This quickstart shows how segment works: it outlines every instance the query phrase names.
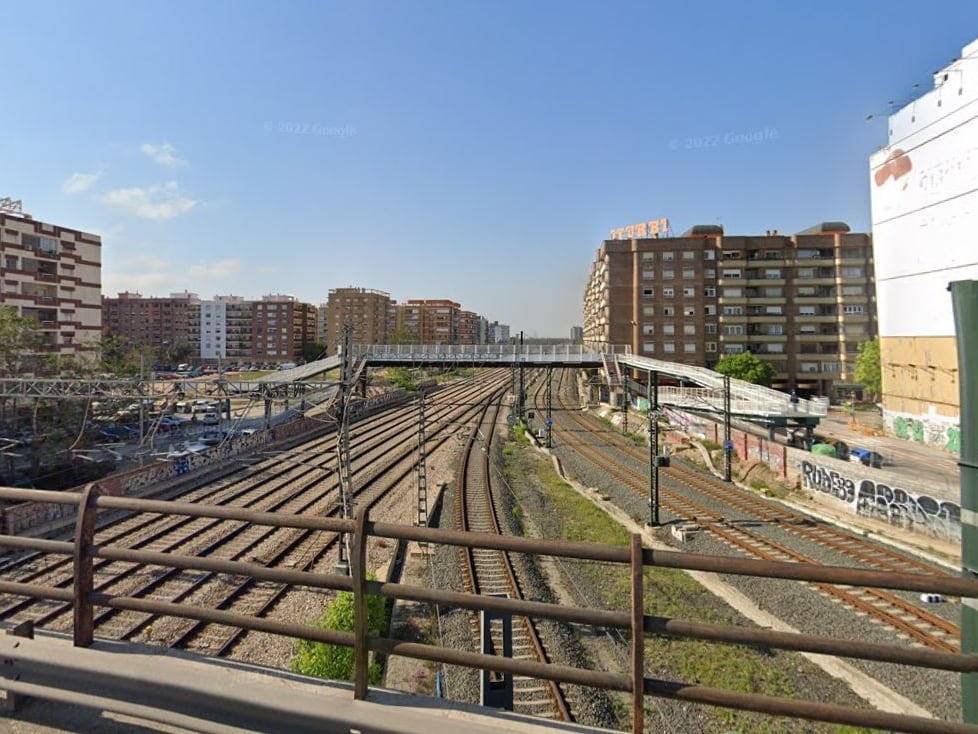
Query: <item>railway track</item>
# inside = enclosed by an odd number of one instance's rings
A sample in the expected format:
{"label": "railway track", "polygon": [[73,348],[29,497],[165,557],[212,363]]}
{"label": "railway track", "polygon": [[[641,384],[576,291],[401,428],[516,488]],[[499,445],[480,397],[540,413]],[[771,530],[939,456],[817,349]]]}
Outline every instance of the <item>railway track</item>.
{"label": "railway track", "polygon": [[[270,567],[279,566],[309,570],[332,562],[337,539],[329,534],[260,526],[205,518],[128,516],[111,520],[96,532],[96,544],[233,560],[261,561]],[[339,513],[335,465],[335,436],[325,436],[291,451],[242,468],[219,486],[199,489],[179,499],[273,511],[326,514]],[[198,604],[262,616],[270,614],[289,587],[256,583],[252,580],[227,578],[219,574],[154,568],[132,563],[95,560],[98,592]],[[413,406],[356,423],[351,432],[351,459],[357,482],[356,502],[375,504],[413,468],[416,439],[410,429],[417,424]],[[184,620],[167,620],[170,624],[158,625],[152,641],[226,656],[241,638],[241,632]],[[509,382],[497,376],[491,379],[472,380],[429,397],[429,416],[431,421],[465,421],[474,411],[473,405],[480,396],[501,392]],[[66,559],[35,554],[7,561],[2,570],[5,579],[66,588],[72,584],[71,563]],[[63,603],[0,596],[0,619],[13,623],[32,618],[39,627],[65,629],[71,624],[71,608]],[[138,639],[158,621],[153,615],[123,610],[99,609],[96,618],[96,636],[114,639]],[[451,438],[448,430],[432,432],[432,447]]]}
{"label": "railway track", "polygon": [[[765,525],[774,525],[796,537],[799,545],[816,544],[839,554],[849,565],[901,572],[929,573],[939,577],[942,572],[908,554],[868,543],[837,528],[817,523],[811,519],[754,497],[734,486],[716,481],[677,462],[672,467],[660,471],[660,504],[674,520],[695,524],[737,552],[758,559],[812,563],[811,558],[796,548],[765,536],[762,531]],[[960,630],[958,625],[920,606],[904,596],[887,590],[841,587],[825,584],[807,584],[813,589],[892,628],[899,637],[939,650],[959,651]],[[555,413],[555,431],[562,432],[564,446],[644,498],[648,491],[647,469],[634,469],[649,459],[626,438],[581,415],[576,408],[571,409],[565,388],[556,393],[561,410]],[[732,511],[720,513],[695,498],[700,495],[708,497],[713,505],[726,505]],[[600,425],[600,451],[589,439]]]}
{"label": "railway track", "polygon": [[[476,430],[469,436],[468,445],[458,468],[456,485],[459,489],[456,502],[457,524],[460,529],[499,535],[500,529],[492,488],[490,450],[501,404],[497,400],[492,409],[485,408]],[[508,553],[498,550],[461,548],[466,588],[471,593],[522,599],[523,594],[513,562]],[[514,711],[544,718],[573,721],[569,703],[561,687],[556,682],[539,680],[523,676],[512,676]],[[533,620],[527,617],[513,618],[511,633],[511,650],[506,650],[501,619],[490,625],[490,654],[511,654],[513,658],[549,662],[544,644]],[[479,617],[473,614],[469,619],[478,650],[482,644],[482,632]],[[486,446],[480,446],[477,438],[481,434]]]}

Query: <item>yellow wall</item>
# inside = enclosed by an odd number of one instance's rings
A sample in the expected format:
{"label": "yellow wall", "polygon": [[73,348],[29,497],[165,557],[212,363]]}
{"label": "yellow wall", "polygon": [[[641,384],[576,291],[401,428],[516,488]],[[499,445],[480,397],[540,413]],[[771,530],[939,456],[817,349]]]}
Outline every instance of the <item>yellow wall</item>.
{"label": "yellow wall", "polygon": [[954,418],[959,418],[959,390],[956,342],[953,336],[936,337],[880,337],[880,344],[884,410],[893,412],[926,415],[932,410],[939,415]]}

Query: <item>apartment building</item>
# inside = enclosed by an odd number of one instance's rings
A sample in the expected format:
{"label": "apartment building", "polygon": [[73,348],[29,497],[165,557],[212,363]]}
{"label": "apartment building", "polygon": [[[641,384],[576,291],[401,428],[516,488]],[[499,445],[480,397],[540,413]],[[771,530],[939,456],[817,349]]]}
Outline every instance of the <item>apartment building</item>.
{"label": "apartment building", "polygon": [[457,344],[464,345],[471,345],[485,343],[480,333],[482,319],[476,312],[460,310],[458,316],[458,321]]}
{"label": "apartment building", "polygon": [[386,344],[390,342],[394,328],[394,304],[389,293],[382,291],[350,286],[345,288],[336,288],[329,291],[325,308],[325,340],[321,342],[326,344],[328,353],[335,354],[342,341],[343,327],[349,324],[352,328],[352,339],[354,344]]}
{"label": "apartment building", "polygon": [[269,362],[294,361],[302,360],[305,346],[315,343],[316,310],[313,305],[300,302],[292,296],[284,295],[267,295],[253,303],[252,340],[252,354],[257,359]]}
{"label": "apartment building", "polygon": [[634,353],[669,361],[711,367],[725,354],[749,351],[771,364],[777,372],[773,387],[806,395],[848,396],[856,388],[854,371],[859,344],[877,336],[872,244],[869,235],[850,232],[842,222],[826,222],[791,236],[770,232],[762,236],[728,236],[715,224],[694,227],[679,237],[605,241],[598,250],[585,290],[583,336],[586,343],[630,345]]}
{"label": "apartment building", "polygon": [[119,293],[117,298],[103,297],[101,302],[102,328],[105,335],[115,337],[134,345],[141,345],[159,352],[177,350],[184,348],[191,350],[191,354],[197,354],[199,343],[200,300],[197,294],[185,291],[180,293],[173,293],[168,297],[143,297],[140,293],[127,292]]}
{"label": "apartment building", "polygon": [[135,344],[142,344],[162,354],[185,348],[191,361],[210,361],[220,359],[269,363],[303,360],[306,345],[315,342],[316,308],[286,295],[268,295],[257,301],[233,295],[217,296],[210,300],[202,300],[192,292],[174,293],[167,297],[144,297],[137,293],[125,292],[114,298],[102,298],[103,328],[105,333]]}
{"label": "apartment building", "polygon": [[101,238],[97,235],[37,220],[23,212],[19,201],[0,199],[0,305],[15,308],[18,315],[36,319],[41,337],[41,349],[47,353],[90,359],[96,356],[96,346],[101,334]]}
{"label": "apartment building", "polygon": [[414,343],[430,345],[459,344],[459,332],[460,304],[446,299],[411,299],[402,304],[396,304],[396,331]]}

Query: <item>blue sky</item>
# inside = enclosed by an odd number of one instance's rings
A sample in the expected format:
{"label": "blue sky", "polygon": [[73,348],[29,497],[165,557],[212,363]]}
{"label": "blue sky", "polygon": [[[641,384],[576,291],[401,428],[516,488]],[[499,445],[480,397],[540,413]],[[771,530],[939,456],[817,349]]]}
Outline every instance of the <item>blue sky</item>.
{"label": "blue sky", "polygon": [[869,228],[868,155],[886,142],[885,120],[864,118],[906,101],[978,33],[978,2],[820,2],[594,3],[442,2],[194,2],[6,3],[0,37],[6,60],[0,157],[0,196],[18,197],[36,218],[99,233],[103,238],[103,293],[129,290],[149,296],[187,289],[202,296],[286,293],[318,305],[332,288],[355,285],[389,292],[396,299],[447,298],[529,335],[565,337],[580,322],[584,284],[597,248],[611,228],[667,216],[675,233],[701,223],[722,223],[728,233],[795,232],[820,221],[842,219],[859,232]]}

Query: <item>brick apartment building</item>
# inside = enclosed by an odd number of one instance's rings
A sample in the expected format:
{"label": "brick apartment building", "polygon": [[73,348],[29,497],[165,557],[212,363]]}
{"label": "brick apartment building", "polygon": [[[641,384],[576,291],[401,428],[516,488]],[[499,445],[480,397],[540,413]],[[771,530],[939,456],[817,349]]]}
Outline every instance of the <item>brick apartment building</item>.
{"label": "brick apartment building", "polygon": [[354,344],[389,344],[394,328],[394,303],[388,293],[382,291],[350,286],[352,287],[331,289],[328,294],[325,310],[325,343],[329,354],[336,354],[342,340],[343,326],[350,324],[353,330],[352,338]]}
{"label": "brick apartment building", "polygon": [[19,316],[36,319],[41,337],[41,349],[47,353],[91,359],[96,356],[96,346],[101,334],[101,238],[96,235],[36,220],[21,211],[20,203],[4,199],[0,208],[0,305],[14,308]]}
{"label": "brick apartment building", "polygon": [[234,296],[217,296],[213,300],[203,301],[194,293],[184,292],[165,297],[144,297],[137,293],[121,293],[118,298],[102,298],[103,328],[105,333],[135,344],[142,344],[161,355],[182,348],[189,350],[188,361],[224,359],[273,363],[302,360],[305,346],[315,342],[316,308],[286,295],[268,295],[257,301]]}
{"label": "brick apartment building", "polygon": [[597,252],[584,295],[584,339],[588,343],[628,344],[634,353],[668,361],[711,367],[724,355],[750,351],[777,369],[773,387],[806,395],[848,395],[855,380],[855,362],[859,344],[877,336],[872,244],[868,234],[852,233],[843,222],[827,222],[791,236],[768,233],[763,236],[726,236],[718,225],[697,226],[678,237],[605,241]]}
{"label": "brick apartment building", "polygon": [[192,348],[195,338],[199,338],[199,329],[194,325],[199,319],[199,298],[197,294],[184,291],[180,293],[173,293],[168,297],[145,297],[138,293],[127,292],[119,293],[117,298],[102,297],[102,328],[105,335],[114,337],[134,345],[142,345],[161,354],[172,349]]}
{"label": "brick apartment building", "polygon": [[446,299],[412,299],[396,306],[396,331],[415,343],[428,345],[459,344],[459,330],[460,304]]}

